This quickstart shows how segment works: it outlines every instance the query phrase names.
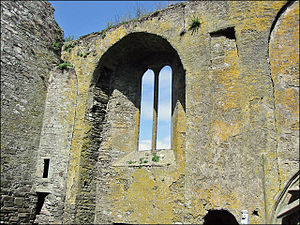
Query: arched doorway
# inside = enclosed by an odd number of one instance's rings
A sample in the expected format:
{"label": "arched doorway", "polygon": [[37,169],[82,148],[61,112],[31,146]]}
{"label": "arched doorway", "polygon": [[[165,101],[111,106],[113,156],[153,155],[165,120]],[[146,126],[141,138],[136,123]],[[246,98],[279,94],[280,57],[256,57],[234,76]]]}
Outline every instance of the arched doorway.
{"label": "arched doorway", "polygon": [[223,209],[219,210],[214,209],[210,210],[209,210],[207,214],[204,217],[204,221],[203,225],[223,225],[228,224],[233,225],[237,225],[239,224],[234,215],[229,212],[229,211]]}

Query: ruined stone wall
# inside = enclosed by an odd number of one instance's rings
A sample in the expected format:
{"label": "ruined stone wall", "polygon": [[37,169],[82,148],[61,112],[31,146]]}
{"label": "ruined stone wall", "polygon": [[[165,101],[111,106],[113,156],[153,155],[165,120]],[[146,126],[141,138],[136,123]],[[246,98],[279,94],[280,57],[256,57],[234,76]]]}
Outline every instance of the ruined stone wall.
{"label": "ruined stone wall", "polygon": [[[63,220],[64,205],[66,189],[66,183],[67,171],[70,155],[70,148],[73,132],[76,103],[77,86],[76,73],[71,69],[67,69],[61,70],[57,68],[53,68],[50,72],[48,83],[47,93],[44,114],[43,124],[40,136],[40,142],[37,154],[36,163],[35,180],[33,189],[37,194],[40,200],[38,205],[39,211],[36,216],[35,223],[61,223]],[[46,159],[48,162],[45,166]]]}
{"label": "ruined stone wall", "polygon": [[34,221],[37,202],[37,196],[33,187],[35,176],[37,161],[37,155],[39,144],[43,118],[48,83],[49,73],[52,68],[59,63],[59,51],[55,51],[52,47],[53,41],[61,41],[63,34],[54,19],[53,14],[53,9],[49,3],[44,1],[1,1],[1,216],[1,222],[10,223],[29,223]]}
{"label": "ruined stone wall", "polygon": [[[3,140],[18,141],[22,147],[35,146],[25,152],[31,158],[34,154],[36,161],[28,162],[27,156],[15,157],[5,153],[2,166],[4,181],[10,175],[24,172],[14,164],[30,165],[28,179],[25,174],[17,177],[25,177],[30,188],[24,192],[32,195],[32,201],[28,204],[33,210],[36,198],[32,190],[47,194],[36,222],[45,223],[157,223],[165,224],[178,223],[203,223],[203,217],[212,209],[226,209],[240,222],[242,209],[249,211],[250,223],[270,223],[285,204],[280,196],[289,180],[292,184],[289,188],[293,188],[299,181],[295,178],[299,165],[299,104],[299,69],[297,61],[299,57],[299,2],[269,1],[196,1],[177,4],[139,19],[82,37],[74,41],[64,43],[62,58],[73,65],[74,69],[60,71],[53,68],[48,79],[41,95],[36,88],[34,93],[39,94],[35,102],[39,103],[38,128],[27,137],[36,138],[36,142],[22,143],[23,133],[10,140],[12,132],[8,132]],[[168,64],[173,70],[172,121],[172,149],[149,151],[137,151],[138,143],[141,77],[148,68],[154,69]],[[3,197],[5,210],[15,210],[15,214],[5,214],[5,220],[16,220],[16,207],[9,207],[19,204],[20,199],[14,200],[13,188],[3,185],[7,191]],[[44,158],[50,159],[49,178],[43,179],[42,174]],[[199,19],[200,25],[191,31],[190,26],[195,17]],[[7,115],[3,128],[16,125]],[[3,152],[11,146],[1,140]],[[156,153],[160,161],[151,160]],[[3,108],[7,114],[15,110]],[[45,106],[45,112],[42,127],[42,113]],[[21,183],[13,180],[8,185]],[[6,7],[16,3],[5,3]],[[12,89],[5,88],[7,93]],[[45,50],[46,55],[51,53]]]}
{"label": "ruined stone wall", "polygon": [[[72,152],[84,155],[71,161],[68,178],[71,183],[79,182],[77,186],[68,187],[66,205],[80,206],[84,211],[74,211],[72,215],[81,221],[86,213],[95,208],[94,222],[161,223],[203,223],[203,217],[211,209],[227,209],[240,221],[242,210],[248,210],[250,217],[250,223],[262,223],[270,221],[273,206],[288,177],[292,177],[297,169],[298,143],[294,138],[298,133],[297,117],[293,116],[293,130],[288,140],[280,144],[284,139],[278,136],[279,123],[285,127],[278,119],[282,105],[288,105],[296,115],[299,106],[290,102],[298,101],[298,86],[294,85],[285,99],[290,99],[289,103],[280,103],[272,72],[272,61],[269,54],[272,32],[283,10],[289,9],[291,23],[285,27],[292,40],[299,40],[299,35],[295,28],[298,14],[290,9],[291,5],[299,3],[271,2],[232,2],[195,2],[178,4],[144,18],[108,30],[92,34],[75,41],[75,46],[69,51],[63,52],[63,58],[73,64],[80,80],[79,108],[80,112],[74,121],[81,121],[75,129]],[[125,80],[137,72],[134,65],[131,70],[125,69],[130,59],[140,65],[148,61],[151,65],[161,63],[158,58],[168,58],[169,46],[175,50],[182,64],[178,67],[171,63],[172,71],[183,71],[182,75],[174,74],[184,85],[180,93],[184,93],[184,101],[173,100],[174,107],[182,110],[173,111],[172,150],[156,152],[162,157],[175,160],[165,164],[161,160],[161,165],[142,163],[138,166],[130,165],[132,162],[147,158],[147,153],[137,152],[135,147],[137,143],[135,131],[138,126],[139,115],[136,95],[130,92],[136,89],[137,82]],[[111,94],[107,106],[105,128],[101,133],[103,139],[98,149],[99,157],[95,168],[96,192],[88,195],[82,191],[84,180],[89,180],[91,172],[87,172],[84,165],[75,168],[86,156],[87,140],[82,138],[84,134],[90,132],[93,125],[83,118],[91,112],[93,105],[91,100],[96,94],[91,87],[96,76],[101,81],[102,74],[96,68],[108,68],[111,72],[111,85],[121,82],[120,88],[110,87]],[[200,19],[200,28],[193,31],[188,28],[195,17]],[[286,41],[294,50],[287,53],[297,58],[298,50],[295,42]],[[297,78],[298,72],[294,63],[292,73]],[[78,196],[83,196],[90,201],[79,201]],[[128,110],[134,104],[137,109]],[[153,34],[158,36],[150,41]],[[147,50],[150,45],[154,51]],[[177,89],[173,80],[173,88]]]}
{"label": "ruined stone wall", "polygon": [[[273,191],[280,191],[288,185],[291,180],[296,184],[294,189],[299,190],[299,44],[299,2],[290,2],[278,13],[277,20],[270,35],[269,44],[269,57],[274,95],[275,121],[275,126],[277,142],[276,151],[277,155],[278,177],[280,186],[273,188]],[[280,208],[280,198],[283,193],[276,196],[276,204],[272,207],[268,207],[269,214],[273,216],[273,223],[280,223],[283,217],[277,218],[278,215],[285,211],[288,204],[295,204],[296,199],[293,192],[288,192],[286,199],[287,204],[282,204]],[[272,179],[266,180],[266,187],[272,186]],[[273,202],[273,195],[269,195],[268,201]],[[270,170],[267,164],[266,168]]]}

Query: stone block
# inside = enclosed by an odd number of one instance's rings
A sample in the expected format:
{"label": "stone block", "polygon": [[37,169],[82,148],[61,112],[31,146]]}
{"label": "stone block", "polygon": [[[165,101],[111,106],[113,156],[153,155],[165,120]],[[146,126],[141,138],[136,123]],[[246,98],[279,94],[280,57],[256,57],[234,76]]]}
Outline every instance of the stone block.
{"label": "stone block", "polygon": [[21,218],[28,217],[30,215],[27,213],[20,213],[17,215]]}
{"label": "stone block", "polygon": [[3,199],[4,202],[13,202],[14,201],[14,197],[10,196],[4,196]]}
{"label": "stone block", "polygon": [[7,213],[13,212],[17,210],[16,208],[12,207],[5,207],[7,206],[1,208],[1,210],[2,212]]}
{"label": "stone block", "polygon": [[19,217],[15,216],[13,216],[9,218],[9,222],[18,222],[19,221]]}
{"label": "stone block", "polygon": [[19,197],[15,198],[14,203],[16,206],[21,206],[23,203],[23,198],[17,198]]}
{"label": "stone block", "polygon": [[11,201],[4,201],[4,206],[6,207],[10,207],[14,206],[14,204],[13,200]]}

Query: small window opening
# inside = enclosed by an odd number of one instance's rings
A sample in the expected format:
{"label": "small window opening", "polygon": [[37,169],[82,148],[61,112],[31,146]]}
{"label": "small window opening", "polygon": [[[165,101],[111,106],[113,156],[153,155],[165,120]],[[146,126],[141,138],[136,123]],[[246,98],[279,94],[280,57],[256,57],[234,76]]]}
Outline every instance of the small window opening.
{"label": "small window opening", "polygon": [[139,141],[139,150],[171,149],[171,130],[172,84],[172,70],[170,66],[166,66],[161,69],[159,68],[154,68],[155,71],[148,69],[144,74],[142,78],[141,93],[141,109],[140,118]]}
{"label": "small window opening", "polygon": [[166,66],[161,69],[161,70],[159,74],[159,81],[158,104],[158,108],[157,131],[157,138],[156,142],[157,149],[171,149],[171,114],[172,92],[172,70],[170,66]]}
{"label": "small window opening", "polygon": [[50,159],[44,159],[44,167],[43,174],[43,178],[48,178],[49,169]]}
{"label": "small window opening", "polygon": [[38,199],[37,202],[36,210],[35,214],[37,215],[40,214],[42,208],[44,204],[46,196],[50,193],[42,192],[37,192]]}
{"label": "small window opening", "polygon": [[138,149],[141,150],[151,150],[152,142],[153,117],[153,113],[154,91],[154,73],[152,70],[148,69],[144,74],[142,78],[141,95],[141,106],[140,119],[139,140],[139,145]]}

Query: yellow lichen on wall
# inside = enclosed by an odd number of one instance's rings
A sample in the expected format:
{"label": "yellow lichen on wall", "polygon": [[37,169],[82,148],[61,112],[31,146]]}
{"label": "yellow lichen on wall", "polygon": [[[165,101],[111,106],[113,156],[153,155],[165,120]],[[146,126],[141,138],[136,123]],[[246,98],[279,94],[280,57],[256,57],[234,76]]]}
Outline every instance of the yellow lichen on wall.
{"label": "yellow lichen on wall", "polygon": [[[274,32],[276,32],[273,36],[271,40],[270,47],[270,60],[272,75],[275,85],[280,85],[278,89],[275,92],[275,101],[279,103],[276,104],[281,104],[288,113],[294,118],[298,118],[299,112],[299,91],[293,87],[299,86],[299,21],[294,19],[299,17],[299,8],[296,6],[300,4],[296,2],[294,7],[285,15],[283,19],[279,21],[277,27],[275,27]],[[282,128],[290,127],[294,124],[298,124],[294,120],[292,121],[283,114],[278,114],[278,128],[280,133]],[[286,88],[281,86],[284,83],[291,87]],[[292,124],[288,124],[291,122]]]}
{"label": "yellow lichen on wall", "polygon": [[238,58],[236,49],[234,49],[225,52],[225,56],[224,61],[225,68],[216,71],[216,73],[217,79],[220,84],[223,84],[225,95],[222,100],[222,107],[226,110],[231,108],[235,108],[239,107],[240,98],[241,92],[241,86],[239,80]]}
{"label": "yellow lichen on wall", "polygon": [[284,1],[274,1],[270,2],[264,1],[249,1],[245,2],[235,1],[230,1],[230,11],[232,12],[231,16],[236,25],[237,30],[248,30],[263,31],[267,31],[270,27],[270,19],[269,15],[272,15],[273,12],[278,12],[279,10],[285,3]]}
{"label": "yellow lichen on wall", "polygon": [[239,215],[239,211],[234,210],[242,207],[242,203],[240,202],[239,197],[241,193],[237,190],[233,190],[229,193],[223,190],[221,186],[217,184],[218,185],[212,186],[208,189],[200,189],[193,190],[193,194],[194,198],[192,200],[192,207],[188,211],[191,216],[192,214],[192,220],[189,222],[193,224],[198,222],[203,220],[199,219],[201,218],[206,214],[207,210],[212,209],[220,209],[229,208],[231,212],[235,214],[237,219]]}
{"label": "yellow lichen on wall", "polygon": [[63,57],[66,61],[68,60],[75,68],[76,80],[78,87],[76,91],[76,106],[75,111],[74,126],[73,137],[71,147],[70,160],[67,179],[66,204],[75,204],[76,197],[78,193],[78,186],[80,170],[80,161],[82,156],[81,154],[82,146],[84,141],[83,137],[91,128],[83,119],[86,112],[87,103],[86,100],[89,92],[91,77],[93,73],[95,66],[93,63],[88,63],[82,64],[80,56],[74,54],[67,54],[67,52],[64,52]]}
{"label": "yellow lichen on wall", "polygon": [[240,132],[239,127],[240,129],[240,125],[239,122],[234,123],[232,124],[228,124],[225,122],[221,120],[215,120],[212,125],[212,130],[216,139],[217,142],[220,143],[227,141],[228,138],[236,135]]}
{"label": "yellow lichen on wall", "polygon": [[[168,166],[157,167],[153,166],[127,167],[112,166],[113,179],[107,179],[108,190],[107,197],[111,205],[106,207],[112,212],[110,216],[115,222],[134,223],[155,223],[170,224],[176,222],[200,222],[209,209],[218,208],[225,208],[233,212],[235,216],[239,216],[240,210],[245,207],[250,210],[259,210],[260,217],[251,217],[250,223],[262,223],[264,219],[264,203],[270,208],[280,190],[277,176],[270,176],[278,172],[274,169],[277,153],[267,142],[273,141],[272,131],[263,132],[258,129],[274,129],[272,124],[273,112],[270,105],[264,106],[273,100],[270,94],[271,83],[266,82],[268,75],[265,69],[259,68],[252,69],[253,49],[247,45],[258,38],[250,32],[262,32],[266,38],[276,12],[283,6],[283,2],[264,2],[229,2],[229,13],[217,15],[231,26],[235,26],[236,38],[213,37],[208,32],[214,28],[223,29],[223,24],[218,24],[218,20],[210,21],[211,16],[197,12],[188,14],[185,18],[175,23],[170,15],[163,15],[116,27],[106,32],[105,38],[95,35],[89,47],[94,53],[81,58],[80,53],[87,51],[83,44],[74,47],[70,53],[64,52],[63,57],[74,65],[79,83],[75,123],[71,157],[67,182],[67,202],[74,205],[76,197],[83,191],[78,187],[79,174],[87,168],[92,169],[89,164],[84,168],[79,168],[86,133],[91,129],[85,119],[92,76],[103,54],[112,46],[128,34],[135,32],[147,32],[165,38],[178,53],[185,70],[185,106],[177,103],[175,112],[172,116],[175,121],[172,125],[172,145],[176,158],[176,163]],[[113,93],[108,106],[109,129],[99,148],[114,152],[112,161],[136,150],[138,142],[140,111],[120,93]],[[297,50],[296,43],[299,37],[299,30],[295,29],[292,35],[291,48],[269,51],[273,58],[284,60],[271,65],[271,69],[279,74],[294,70],[298,55],[292,55]],[[293,89],[275,90],[276,104],[280,104],[294,119],[299,112],[298,93]],[[256,182],[261,182],[262,173],[267,178],[268,189],[265,203],[260,185],[253,184],[253,189],[237,187],[229,191],[229,180],[235,178],[232,182],[238,184],[240,172],[245,172],[245,177],[254,177]],[[222,181],[222,175],[227,176],[231,168],[242,164],[237,160],[244,160],[246,164],[256,161],[255,176],[251,176],[250,168],[236,168],[236,172]],[[283,115],[277,114],[277,129],[290,127],[294,130],[298,130],[299,122],[291,122]],[[120,97],[120,104],[126,105],[131,118],[122,115],[124,108],[111,108],[110,102]],[[266,139],[258,137],[259,144],[254,140],[248,141],[248,132],[256,128],[262,134],[266,134]],[[197,33],[189,30],[189,23],[193,17],[199,15],[201,26]],[[222,54],[216,53],[215,58],[211,58],[212,39],[222,47]],[[255,202],[246,201],[245,195],[250,195],[252,191],[257,193]],[[287,83],[297,78],[293,72],[288,72],[292,76],[281,78]],[[266,155],[265,165],[260,168],[261,153]],[[274,84],[280,79],[272,73]],[[283,171],[281,180],[285,180],[288,175]],[[252,61],[247,61],[248,54],[252,54]],[[280,29],[277,34],[285,36]],[[265,56],[259,56],[261,61],[265,60]],[[289,22],[284,22],[284,26],[289,27]],[[108,155],[104,155],[105,160],[110,160]],[[187,32],[180,36],[182,29]],[[212,182],[205,186],[202,182]],[[285,58],[287,51],[291,56]],[[236,159],[234,154],[241,154]],[[70,117],[66,123],[72,122]],[[216,181],[208,180],[215,177]],[[290,14],[298,15],[296,11]],[[189,159],[188,164],[186,160],[188,154]],[[208,174],[198,174],[204,171]],[[216,184],[218,178],[221,184]]]}
{"label": "yellow lichen on wall", "polygon": [[[278,171],[281,182],[280,183],[280,190],[282,190],[284,183],[292,177],[297,170],[291,166],[295,164],[293,163],[299,160],[299,150],[297,146],[299,131],[299,2],[296,1],[280,16],[271,35],[270,42],[269,51],[271,74],[274,84],[274,98],[276,122],[276,127],[278,147],[277,146],[278,162]],[[271,195],[270,200],[274,205],[274,200]],[[278,196],[279,193],[273,193],[273,196]]]}
{"label": "yellow lichen on wall", "polygon": [[[288,113],[292,115],[293,118],[297,118],[299,114],[299,102],[298,100],[299,96],[299,92],[291,88],[289,89],[285,89],[276,91],[275,96],[275,97],[280,103],[284,108]],[[294,130],[298,130],[299,128],[299,121],[291,120],[282,113],[283,114],[278,114],[278,129],[285,129],[288,128]],[[281,132],[280,130],[278,131]]]}
{"label": "yellow lichen on wall", "polygon": [[119,184],[115,182],[111,183],[111,187],[112,193],[111,193],[114,211],[113,212],[113,217],[117,218],[121,221],[125,220],[131,222],[136,222],[144,224],[148,223],[153,224],[153,223],[166,224],[171,224],[174,216],[173,209],[174,208],[173,204],[176,199],[181,197],[177,195],[174,196],[170,191],[170,187],[175,179],[176,181],[176,175],[170,173],[167,168],[150,168],[144,167],[142,168],[137,168],[133,171],[124,170],[116,170],[120,176],[115,178],[115,181],[126,179],[131,182],[129,185]]}
{"label": "yellow lichen on wall", "polygon": [[127,32],[125,28],[123,27],[125,26],[120,26],[113,32],[108,33],[106,38],[103,40],[105,40],[105,44],[108,46],[112,46],[114,44],[119,40],[126,35]]}
{"label": "yellow lichen on wall", "polygon": [[174,149],[175,153],[176,160],[179,166],[178,174],[182,174],[184,173],[185,163],[185,151],[184,153],[185,147],[185,143],[186,123],[186,119],[184,110],[181,104],[179,102],[177,105],[177,109],[176,114],[173,114],[173,118],[177,121],[172,129],[172,148]]}

